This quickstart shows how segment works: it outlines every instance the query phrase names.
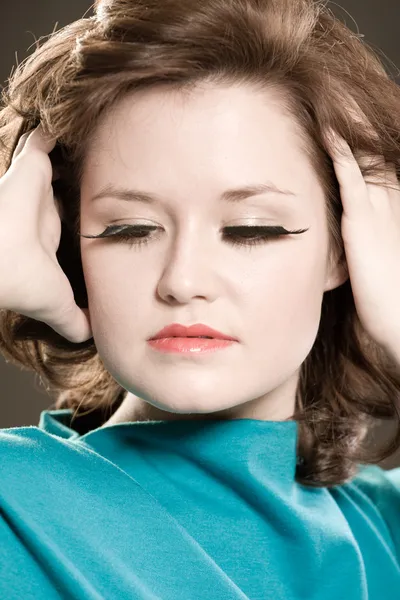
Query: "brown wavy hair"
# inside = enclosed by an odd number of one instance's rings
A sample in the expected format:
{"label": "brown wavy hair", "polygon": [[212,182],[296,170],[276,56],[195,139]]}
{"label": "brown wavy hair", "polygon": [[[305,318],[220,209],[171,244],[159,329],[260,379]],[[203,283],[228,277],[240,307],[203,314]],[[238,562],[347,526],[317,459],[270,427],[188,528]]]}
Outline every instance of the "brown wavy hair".
{"label": "brown wavy hair", "polygon": [[[63,211],[62,233],[57,259],[70,280],[78,306],[89,307],[80,254],[80,186],[86,152],[99,118],[127,93],[158,88],[190,93],[199,84],[241,84],[257,90],[276,90],[284,107],[301,127],[304,145],[325,192],[331,260],[344,260],[341,220],[342,210],[339,187],[322,132],[329,124],[344,137],[352,149],[373,155],[378,152],[394,165],[400,178],[400,90],[375,50],[336,17],[325,1],[297,0],[101,0],[94,5],[94,16],[83,18],[51,34],[16,68],[3,91],[0,115],[0,175],[5,174],[20,136],[41,122],[45,131],[59,140],[49,157],[60,178],[52,184]],[[349,278],[343,285],[324,293],[319,331],[310,353],[301,366],[294,416],[299,425],[297,481],[305,485],[319,487],[339,485],[357,474],[357,463],[372,464],[386,459],[400,447],[400,368],[363,330],[356,311]],[[0,310],[0,349],[6,361],[37,373],[56,399],[52,407],[75,409],[72,418],[92,414],[91,427],[103,424],[121,403],[126,392],[105,369],[92,338],[78,345],[65,339],[47,325],[8,310]],[[383,448],[375,449],[366,436],[381,419],[396,419],[395,435]],[[367,126],[352,119],[350,107],[360,108],[378,138],[374,140]],[[375,175],[373,162],[361,168],[364,176]]]}

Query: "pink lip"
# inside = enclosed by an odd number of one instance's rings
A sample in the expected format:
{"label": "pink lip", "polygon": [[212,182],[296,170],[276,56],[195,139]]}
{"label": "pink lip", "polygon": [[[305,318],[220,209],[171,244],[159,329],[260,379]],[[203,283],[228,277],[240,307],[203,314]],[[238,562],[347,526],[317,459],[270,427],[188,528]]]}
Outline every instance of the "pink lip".
{"label": "pink lip", "polygon": [[233,340],[219,339],[215,338],[211,339],[180,337],[170,337],[168,338],[161,338],[149,340],[148,343],[156,350],[163,353],[175,353],[186,354],[192,356],[216,351],[228,347],[236,342]]}
{"label": "pink lip", "polygon": [[[163,338],[184,338],[202,336],[208,336],[214,338],[214,341],[223,340],[238,341],[237,339],[218,331],[203,324],[195,324],[188,327],[177,323],[173,323],[163,328],[156,334],[149,339],[152,340]],[[210,342],[213,340],[199,340],[202,342]],[[197,338],[196,342],[200,342]]]}

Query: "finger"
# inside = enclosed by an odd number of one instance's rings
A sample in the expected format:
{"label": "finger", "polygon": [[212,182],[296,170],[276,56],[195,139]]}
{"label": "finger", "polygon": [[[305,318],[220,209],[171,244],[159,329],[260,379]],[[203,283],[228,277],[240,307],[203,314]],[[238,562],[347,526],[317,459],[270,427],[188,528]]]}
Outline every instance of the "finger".
{"label": "finger", "polygon": [[[386,162],[384,156],[380,155],[374,156],[366,155],[365,153],[355,152],[356,159],[362,170],[373,166],[374,170],[373,174],[367,174],[364,178],[367,186],[372,185],[380,187],[384,196],[390,198],[390,194],[388,197],[388,190],[392,190],[398,194],[400,187],[396,169],[394,163]],[[376,189],[375,194],[379,191]],[[379,198],[382,197],[380,193]]]}
{"label": "finger", "polygon": [[385,159],[382,155],[373,155],[375,156],[368,155],[360,151],[355,151],[354,154],[355,158],[361,169],[367,170],[373,167],[374,171],[373,174],[366,175],[368,179],[367,183],[382,185],[387,181],[388,173],[387,165]]}
{"label": "finger", "polygon": [[83,309],[75,305],[70,315],[69,322],[65,323],[65,322],[61,325],[53,323],[48,323],[55,331],[72,343],[82,343],[93,337],[93,332],[91,326],[89,311],[88,309]]}
{"label": "finger", "polygon": [[397,172],[395,164],[387,161],[386,166],[386,181],[390,186],[395,188],[397,192],[398,191],[400,190],[400,183],[397,174]]}
{"label": "finger", "polygon": [[369,198],[367,186],[360,167],[348,143],[338,134],[333,130],[330,127],[325,136],[330,155],[332,159],[335,172],[340,188],[341,199],[344,211],[349,215],[354,211],[355,217],[368,206]]}
{"label": "finger", "polygon": [[13,153],[12,157],[11,162],[13,162],[21,152],[24,147],[28,137],[32,134],[34,130],[30,130],[22,135],[19,139],[16,147]]}
{"label": "finger", "polygon": [[25,133],[20,137],[17,145],[13,153],[11,162],[14,162],[15,160],[25,149],[29,150],[35,148],[47,153],[51,152],[56,145],[57,139],[48,137],[43,131],[41,124],[40,123],[37,127]]}
{"label": "finger", "polygon": [[28,150],[31,148],[39,149],[48,154],[53,150],[56,144],[57,139],[53,137],[49,137],[44,131],[41,122],[33,131],[32,134],[28,137],[24,146]]}

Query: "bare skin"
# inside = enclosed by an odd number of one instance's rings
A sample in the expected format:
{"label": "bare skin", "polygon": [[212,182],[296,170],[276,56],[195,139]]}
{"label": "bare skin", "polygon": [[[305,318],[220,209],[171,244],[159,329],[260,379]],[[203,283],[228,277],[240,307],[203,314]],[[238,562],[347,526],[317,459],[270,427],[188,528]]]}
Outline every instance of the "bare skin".
{"label": "bare skin", "polygon": [[[293,414],[299,369],[312,347],[318,330],[323,293],[343,283],[349,277],[341,265],[327,264],[329,244],[323,191],[303,149],[293,119],[282,112],[278,99],[243,87],[200,89],[190,98],[156,89],[124,98],[99,124],[88,154],[81,189],[81,234],[99,235],[110,225],[153,225],[157,229],[148,235],[148,244],[139,245],[114,239],[81,239],[81,254],[88,294],[91,322],[98,351],[107,369],[127,392],[122,404],[104,425],[148,419],[175,420],[255,418],[269,420],[285,420]],[[146,340],[171,321],[184,324],[203,323],[239,339],[233,346],[206,356],[159,354]],[[231,245],[223,229],[233,226],[281,225],[290,230],[307,229],[306,233],[288,236],[250,247]],[[224,190],[267,181],[296,194],[263,193],[232,204],[219,198]],[[111,195],[93,201],[93,197],[110,184],[157,194],[158,200],[151,204],[135,201],[124,201]]]}
{"label": "bare skin", "polygon": [[13,311],[46,323],[58,333],[70,341],[80,343],[92,337],[88,311],[77,306],[75,302],[72,288],[68,279],[60,267],[56,257],[61,235],[61,221],[58,204],[54,197],[52,185],[53,175],[51,162],[48,155],[55,145],[56,141],[45,138],[40,125],[35,129],[22,136],[15,150],[10,167],[0,180],[0,307]]}

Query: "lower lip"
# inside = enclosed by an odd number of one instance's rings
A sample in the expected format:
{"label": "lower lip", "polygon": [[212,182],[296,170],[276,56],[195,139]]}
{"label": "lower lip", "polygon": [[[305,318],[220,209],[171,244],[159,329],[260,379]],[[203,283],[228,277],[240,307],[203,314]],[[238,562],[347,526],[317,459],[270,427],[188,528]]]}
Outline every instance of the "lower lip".
{"label": "lower lip", "polygon": [[201,354],[214,351],[225,348],[232,345],[235,341],[231,340],[216,339],[192,338],[183,337],[183,338],[175,337],[177,338],[162,338],[150,340],[148,343],[155,349],[161,352],[168,353],[190,353]]}

